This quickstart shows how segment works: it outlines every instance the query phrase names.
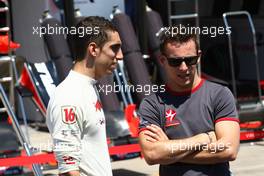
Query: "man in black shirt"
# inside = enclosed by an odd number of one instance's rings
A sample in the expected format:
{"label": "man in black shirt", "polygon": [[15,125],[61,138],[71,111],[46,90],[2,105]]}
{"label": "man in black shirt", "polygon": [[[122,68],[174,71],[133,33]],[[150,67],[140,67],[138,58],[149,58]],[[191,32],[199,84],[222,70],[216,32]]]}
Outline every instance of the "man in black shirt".
{"label": "man in black shirt", "polygon": [[148,164],[160,164],[160,176],[227,176],[231,175],[229,168],[229,161],[235,160],[238,152],[239,144],[239,133],[240,135],[239,122],[234,97],[228,88],[205,80],[200,77],[197,72],[197,65],[200,61],[201,52],[198,46],[195,35],[187,34],[168,35],[164,34],[160,48],[162,54],[159,59],[165,70],[167,78],[166,87],[166,91],[153,94],[143,100],[139,109],[139,115],[141,119],[139,137],[142,150],[145,159]]}

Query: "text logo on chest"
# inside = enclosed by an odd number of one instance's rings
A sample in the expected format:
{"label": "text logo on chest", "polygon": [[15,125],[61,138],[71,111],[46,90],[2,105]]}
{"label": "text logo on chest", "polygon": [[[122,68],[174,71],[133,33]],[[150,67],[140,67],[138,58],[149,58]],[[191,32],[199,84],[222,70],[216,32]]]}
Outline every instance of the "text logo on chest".
{"label": "text logo on chest", "polygon": [[176,110],[172,109],[167,109],[166,112],[165,116],[166,120],[165,123],[165,127],[174,126],[175,126],[180,124],[179,120],[176,119],[176,114],[177,116]]}

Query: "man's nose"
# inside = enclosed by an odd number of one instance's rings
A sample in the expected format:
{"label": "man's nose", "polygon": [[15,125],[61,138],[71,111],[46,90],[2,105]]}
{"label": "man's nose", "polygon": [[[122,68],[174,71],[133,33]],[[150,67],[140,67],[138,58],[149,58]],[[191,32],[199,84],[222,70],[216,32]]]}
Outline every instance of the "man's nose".
{"label": "man's nose", "polygon": [[117,60],[122,60],[123,58],[123,54],[121,49],[119,49],[118,53],[116,55]]}
{"label": "man's nose", "polygon": [[184,71],[185,71],[189,68],[188,67],[184,61],[183,61],[179,67],[179,70]]}

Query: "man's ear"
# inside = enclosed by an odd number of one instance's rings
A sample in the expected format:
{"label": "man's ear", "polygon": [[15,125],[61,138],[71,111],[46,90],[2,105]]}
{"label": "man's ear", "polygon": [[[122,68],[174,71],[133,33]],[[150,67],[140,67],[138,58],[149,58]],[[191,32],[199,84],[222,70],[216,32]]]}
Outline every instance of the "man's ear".
{"label": "man's ear", "polygon": [[98,54],[99,49],[98,51],[99,47],[98,46],[95,42],[91,42],[91,44],[90,42],[87,48],[87,54],[91,56],[96,57]]}
{"label": "man's ear", "polygon": [[202,52],[201,50],[198,50],[198,54],[199,58],[197,62],[200,63]]}
{"label": "man's ear", "polygon": [[162,54],[161,53],[158,57],[158,59],[161,65],[163,66],[165,63],[166,57]]}
{"label": "man's ear", "polygon": [[200,57],[202,55],[202,51],[200,50],[198,50],[198,56]]}

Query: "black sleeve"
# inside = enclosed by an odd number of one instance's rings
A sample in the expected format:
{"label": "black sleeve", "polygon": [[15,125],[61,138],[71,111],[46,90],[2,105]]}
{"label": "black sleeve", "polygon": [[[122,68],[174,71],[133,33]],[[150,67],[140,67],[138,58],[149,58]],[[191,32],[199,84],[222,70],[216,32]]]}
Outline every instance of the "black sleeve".
{"label": "black sleeve", "polygon": [[145,129],[147,125],[154,124],[160,127],[161,127],[160,120],[160,112],[159,108],[157,104],[158,103],[156,99],[155,100],[155,95],[150,95],[152,96],[147,97],[144,99],[142,101],[140,105],[138,114],[140,118],[139,132]]}
{"label": "black sleeve", "polygon": [[235,100],[233,95],[230,90],[226,87],[223,87],[216,95],[214,102],[214,117],[215,123],[219,121],[225,120],[238,121],[238,117]]}

